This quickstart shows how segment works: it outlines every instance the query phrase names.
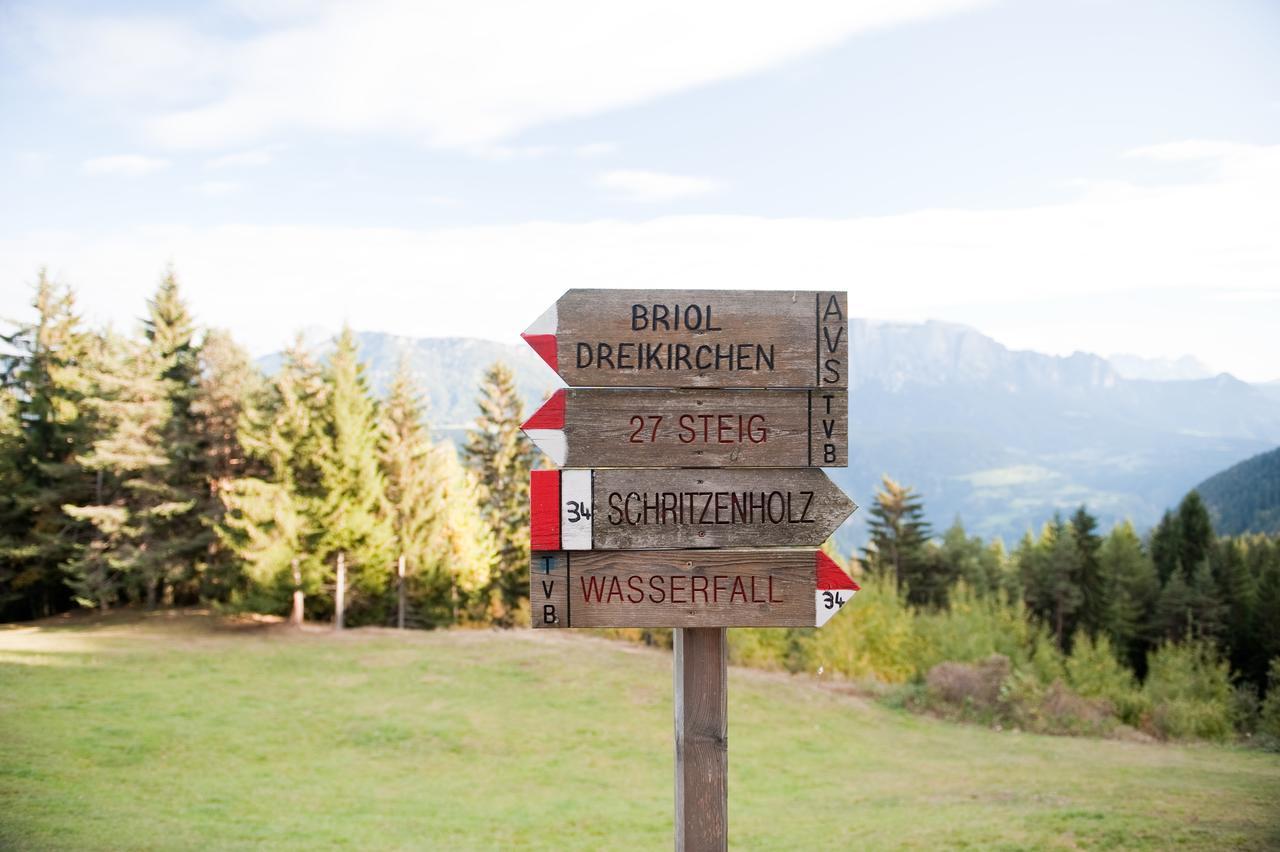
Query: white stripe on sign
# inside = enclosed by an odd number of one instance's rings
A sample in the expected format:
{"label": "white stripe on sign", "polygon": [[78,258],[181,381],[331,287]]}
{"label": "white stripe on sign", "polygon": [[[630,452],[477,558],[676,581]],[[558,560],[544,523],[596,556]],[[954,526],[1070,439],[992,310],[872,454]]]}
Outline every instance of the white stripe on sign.
{"label": "white stripe on sign", "polygon": [[562,548],[566,550],[590,550],[593,544],[592,529],[592,472],[588,470],[561,470],[561,538]]}
{"label": "white stripe on sign", "polygon": [[564,431],[560,429],[528,429],[524,431],[538,448],[544,452],[556,465],[563,465],[567,454],[567,445]]}
{"label": "white stripe on sign", "polygon": [[850,601],[855,593],[853,589],[839,589],[821,590],[815,592],[816,616],[816,626],[821,627],[845,605]]}

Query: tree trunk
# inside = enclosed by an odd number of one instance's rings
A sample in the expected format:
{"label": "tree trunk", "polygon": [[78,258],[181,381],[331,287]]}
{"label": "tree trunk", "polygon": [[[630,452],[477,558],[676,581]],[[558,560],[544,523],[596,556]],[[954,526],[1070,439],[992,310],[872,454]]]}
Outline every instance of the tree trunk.
{"label": "tree trunk", "polygon": [[290,621],[293,625],[301,627],[304,620],[304,593],[301,587],[301,575],[297,557],[292,560],[291,566],[294,589],[292,597],[292,608]]}
{"label": "tree trunk", "polygon": [[340,551],[337,556],[337,564],[335,596],[335,611],[334,628],[339,631],[343,629],[344,623],[345,583],[346,578],[345,563],[345,554]]}

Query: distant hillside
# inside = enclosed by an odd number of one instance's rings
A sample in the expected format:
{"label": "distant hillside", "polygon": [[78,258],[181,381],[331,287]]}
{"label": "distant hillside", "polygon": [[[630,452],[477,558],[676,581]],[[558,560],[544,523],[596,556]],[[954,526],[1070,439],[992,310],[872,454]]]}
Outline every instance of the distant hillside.
{"label": "distant hillside", "polygon": [[[850,467],[829,473],[861,506],[868,507],[883,473],[914,486],[924,496],[927,514],[939,533],[959,515],[972,533],[1003,536],[1010,545],[1029,528],[1037,528],[1055,512],[1087,503],[1106,525],[1127,517],[1143,528],[1156,523],[1161,512],[1209,475],[1280,443],[1280,393],[1222,375],[1200,380],[1157,381],[1124,379],[1104,358],[1084,353],[1063,357],[1011,350],[969,327],[939,322],[917,324],[850,321]],[[401,354],[406,353],[430,399],[430,417],[437,432],[456,440],[475,415],[474,398],[482,369],[499,357],[511,364],[530,409],[560,382],[525,345],[455,338],[413,339],[368,332],[358,335],[374,387],[383,391]],[[839,538],[844,549],[863,542],[864,507],[841,530]],[[272,370],[280,358],[271,355],[259,362]]]}
{"label": "distant hillside", "polygon": [[1215,530],[1218,534],[1234,535],[1251,532],[1280,533],[1280,448],[1250,458],[1203,481],[1196,489],[1209,507]]}
{"label": "distant hillside", "polygon": [[[469,338],[409,338],[375,332],[358,332],[360,356],[366,362],[371,386],[378,396],[384,395],[402,357],[407,357],[413,373],[428,399],[427,416],[437,434],[456,439],[475,418],[477,390],[484,370],[498,360],[512,367],[520,393],[528,406],[538,405],[561,382],[522,341],[512,344]],[[269,375],[280,367],[282,353],[274,353],[258,359],[258,363]],[[319,340],[312,348],[316,355],[323,357],[333,348],[333,339]]]}

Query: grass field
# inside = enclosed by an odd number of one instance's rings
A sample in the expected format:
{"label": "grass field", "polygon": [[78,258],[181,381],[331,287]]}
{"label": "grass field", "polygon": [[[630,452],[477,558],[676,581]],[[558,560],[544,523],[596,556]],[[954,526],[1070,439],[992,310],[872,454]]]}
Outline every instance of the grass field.
{"label": "grass field", "polygon": [[[670,658],[664,653],[575,634],[496,632],[293,631],[285,627],[235,624],[204,616],[161,613],[0,628],[0,847],[21,849],[430,848],[663,849],[671,846],[672,774]],[[811,679],[736,670],[730,676],[730,825],[734,849],[933,848],[1266,848],[1280,846],[1280,757],[1233,748],[1158,745],[1000,733],[892,711]]]}

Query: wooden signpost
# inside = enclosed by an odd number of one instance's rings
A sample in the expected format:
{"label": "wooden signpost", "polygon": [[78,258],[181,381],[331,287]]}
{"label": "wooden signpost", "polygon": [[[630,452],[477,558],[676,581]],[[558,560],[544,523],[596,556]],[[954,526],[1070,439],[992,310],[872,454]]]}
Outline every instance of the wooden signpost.
{"label": "wooden signpost", "polygon": [[803,549],[534,552],[531,567],[531,605],[534,628],[613,627],[821,627],[852,598],[859,586],[821,550]]}
{"label": "wooden signpost", "polygon": [[531,481],[530,603],[534,628],[617,627],[674,627],[676,850],[727,849],[727,627],[821,627],[850,601],[859,587],[832,559],[816,548],[857,508],[819,468],[848,466],[848,330],[846,293],[816,291],[569,290],[522,336],[571,389],[558,391],[522,426],[527,436],[562,469],[534,471]]}
{"label": "wooden signpost", "polygon": [[847,467],[848,391],[791,389],[761,390],[570,389],[557,391],[522,426],[527,436],[558,465],[565,467],[751,467]]}
{"label": "wooden signpost", "polygon": [[831,291],[647,290],[570,289],[521,336],[572,387],[847,388],[848,321],[846,293]]}
{"label": "wooden signpost", "polygon": [[537,470],[531,476],[531,538],[534,551],[817,546],[829,538],[857,507],[819,468],[777,470],[697,469],[673,470]]}

